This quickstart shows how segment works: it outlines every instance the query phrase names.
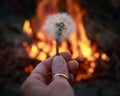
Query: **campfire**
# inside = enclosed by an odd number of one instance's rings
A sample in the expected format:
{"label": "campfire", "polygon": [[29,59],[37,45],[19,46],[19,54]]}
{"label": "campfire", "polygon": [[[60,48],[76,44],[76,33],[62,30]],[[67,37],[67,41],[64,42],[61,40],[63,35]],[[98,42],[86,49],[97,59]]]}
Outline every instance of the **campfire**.
{"label": "campfire", "polygon": [[[55,55],[55,41],[54,41],[48,37],[42,28],[43,28],[44,22],[47,16],[49,16],[49,15],[61,12],[68,12],[68,14],[70,14],[76,24],[76,28],[74,32],[71,34],[69,38],[61,42],[60,43],[59,51],[62,52],[67,51],[72,53],[72,59],[76,59],[79,63],[80,66],[79,71],[76,77],[76,81],[79,81],[83,79],[87,79],[90,78],[95,71],[96,67],[98,66],[97,61],[100,60],[107,62],[111,59],[110,58],[103,50],[98,47],[96,43],[92,43],[92,41],[88,38],[84,24],[84,16],[88,13],[82,8],[81,8],[77,0],[76,1],[72,0],[66,0],[61,2],[60,0],[54,0],[56,1],[50,0],[52,1],[46,0],[37,0],[36,10],[35,12],[35,16],[32,18],[25,20],[23,27],[23,31],[30,37],[35,41],[31,43],[25,42],[23,44],[25,48],[27,55],[31,58],[33,58],[41,61],[44,60],[49,57]],[[29,66],[24,69],[28,72],[30,70],[31,72],[33,68],[32,65]],[[63,8],[59,8],[58,4],[62,4]]]}

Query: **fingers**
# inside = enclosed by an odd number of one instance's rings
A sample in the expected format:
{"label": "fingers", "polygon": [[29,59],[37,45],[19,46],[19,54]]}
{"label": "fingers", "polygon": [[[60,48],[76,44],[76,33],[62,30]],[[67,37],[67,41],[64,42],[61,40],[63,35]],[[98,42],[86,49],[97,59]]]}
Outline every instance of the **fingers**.
{"label": "fingers", "polygon": [[32,72],[33,73],[37,73],[43,76],[44,77],[46,77],[50,71],[51,70],[51,66],[53,58],[54,57],[51,57],[47,59],[46,60],[39,63]]}
{"label": "fingers", "polygon": [[68,76],[69,78],[69,74],[67,64],[63,57],[61,56],[58,56],[54,57],[54,59],[52,65],[52,73],[53,77],[56,73],[62,73]]}
{"label": "fingers", "polygon": [[[52,67],[52,63],[54,58],[55,57],[57,56],[53,56],[53,57],[51,57],[43,61],[37,65],[33,71],[30,76],[32,76],[32,77],[37,79],[46,84],[48,84],[50,79],[50,75],[49,72],[50,74]],[[71,54],[67,52],[64,52],[60,53],[60,57],[61,55],[67,63],[68,61],[67,65],[70,73],[73,73],[76,69],[77,71],[78,63],[75,61],[71,60]]]}
{"label": "fingers", "polygon": [[[69,74],[68,67],[66,62],[62,56],[57,56],[55,57],[54,57],[52,65],[52,76],[54,77],[53,80],[49,85],[50,86],[48,86],[51,92],[52,93],[53,92],[54,94],[51,95],[55,96],[73,96],[73,91],[71,86],[68,81],[69,75],[71,78],[71,74],[70,76]],[[66,76],[61,76],[60,74],[64,75]],[[65,95],[60,95],[61,93]],[[55,75],[58,74],[60,75]],[[66,77],[67,75],[67,78]],[[54,92],[53,91],[54,90]]]}
{"label": "fingers", "polygon": [[72,61],[68,61],[68,68],[70,73],[74,73],[74,72],[78,71],[79,65],[79,63],[75,60],[70,60]]}
{"label": "fingers", "polygon": [[[37,65],[33,71],[30,76],[31,76],[41,81],[46,84],[47,84],[47,80],[49,80],[49,73],[51,72],[53,59],[55,56],[51,57],[43,61]],[[67,61],[71,60],[71,54],[67,52],[63,52],[59,54],[61,55],[61,57],[62,55],[66,62]]]}
{"label": "fingers", "polygon": [[56,56],[53,61],[52,70],[52,74],[53,76],[58,73],[62,73],[68,76],[69,78],[70,83],[71,83],[75,80],[74,79],[73,73],[78,70],[79,65],[77,61],[75,60],[68,61],[68,63],[66,63],[64,59],[60,56]]}
{"label": "fingers", "polygon": [[[42,87],[40,88],[48,86],[47,80],[49,80],[49,77],[51,77],[57,73],[61,73],[66,75],[69,79],[70,78],[71,81],[73,81],[73,75],[71,73],[75,71],[76,70],[77,70],[78,63],[75,61],[71,60],[71,54],[66,52],[63,52],[62,54],[61,52],[59,56],[54,56],[47,59],[38,64],[31,74],[28,78],[24,83],[22,87],[23,90],[28,89],[28,85],[29,87],[29,88],[35,85],[37,85],[38,87],[38,85]],[[57,90],[59,91],[60,88],[60,91],[62,88],[62,92],[61,90],[60,92],[61,94],[64,91],[65,94],[67,93],[66,91],[67,90],[69,89],[68,94],[69,92],[71,93],[69,94],[73,94],[73,92],[72,88],[69,83],[68,80],[60,76],[56,76],[52,83],[51,83],[49,87],[54,89],[52,90],[56,92],[56,95],[53,96],[58,96]],[[51,74],[49,74],[52,70],[52,76],[49,76]],[[66,90],[63,90],[65,89],[66,89]],[[66,95],[64,95],[66,96],[68,95]],[[50,87],[51,86],[53,87]]]}
{"label": "fingers", "polygon": [[70,73],[69,76],[69,80],[70,84],[74,82],[74,78],[73,74]]}
{"label": "fingers", "polygon": [[63,77],[59,75],[58,75],[54,78],[53,78],[53,82],[49,85],[52,86],[53,84],[53,86],[57,84],[58,86],[62,86],[58,84],[60,84],[60,82],[67,82],[68,86],[69,85],[68,80],[66,78],[70,79],[69,78],[69,73],[66,61],[64,59],[62,56],[57,56],[53,59],[52,68],[52,75],[53,77],[57,74],[62,74],[66,76],[66,77],[65,79],[63,75]]}
{"label": "fingers", "polygon": [[[54,57],[52,65],[52,75],[54,78],[55,74],[63,74],[67,76],[69,79],[69,73],[66,61],[64,59],[62,56],[58,56]],[[58,75],[58,77],[57,75],[54,79],[53,77],[53,81],[49,86],[55,87],[53,86],[55,85],[62,86],[58,84],[61,84],[58,82],[64,81],[62,82],[67,82],[67,79],[63,78],[63,77]]]}
{"label": "fingers", "polygon": [[70,59],[71,61],[71,53],[67,52],[63,52],[59,54],[62,56],[63,56],[67,63]]}

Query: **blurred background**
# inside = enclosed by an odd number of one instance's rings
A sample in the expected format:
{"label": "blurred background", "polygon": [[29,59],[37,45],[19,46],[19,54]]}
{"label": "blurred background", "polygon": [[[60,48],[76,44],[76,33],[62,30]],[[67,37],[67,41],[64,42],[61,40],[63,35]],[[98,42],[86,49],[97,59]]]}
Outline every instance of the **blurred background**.
{"label": "blurred background", "polygon": [[73,19],[76,25],[76,28],[69,38],[60,42],[59,48],[60,52],[68,51],[72,53],[72,58],[77,60],[80,66],[79,70],[75,76],[75,83],[72,84],[72,86],[75,90],[75,96],[120,96],[120,36],[120,31],[119,33],[120,27],[120,0],[0,0],[0,96],[20,96],[20,86],[29,75],[37,64],[43,60],[49,57],[54,55],[56,51],[55,48],[55,42],[45,34],[44,30],[42,29],[47,16],[61,12],[67,12]]}

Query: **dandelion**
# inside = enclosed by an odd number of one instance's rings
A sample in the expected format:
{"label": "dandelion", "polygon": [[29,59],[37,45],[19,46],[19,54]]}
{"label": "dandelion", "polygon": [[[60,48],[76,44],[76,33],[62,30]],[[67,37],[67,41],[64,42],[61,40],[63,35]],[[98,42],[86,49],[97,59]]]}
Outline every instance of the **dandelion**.
{"label": "dandelion", "polygon": [[66,13],[59,13],[57,14],[48,16],[46,22],[45,20],[45,24],[43,28],[46,32],[48,36],[49,36],[55,40],[56,40],[56,54],[58,54],[58,45],[59,41],[64,39],[68,38],[70,34],[74,31],[75,27],[75,25],[73,19]]}

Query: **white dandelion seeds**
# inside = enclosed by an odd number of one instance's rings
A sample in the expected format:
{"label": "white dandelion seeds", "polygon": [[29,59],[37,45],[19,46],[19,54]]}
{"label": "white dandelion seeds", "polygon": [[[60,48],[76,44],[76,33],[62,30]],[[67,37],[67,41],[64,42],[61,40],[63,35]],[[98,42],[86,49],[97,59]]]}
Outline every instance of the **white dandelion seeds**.
{"label": "white dandelion seeds", "polygon": [[[58,42],[61,40],[68,38],[70,34],[74,31],[75,27],[75,24],[72,18],[66,13],[59,13],[57,14],[48,16],[46,22],[45,20],[45,24],[43,28],[46,32],[48,36],[54,39],[54,41],[55,39],[57,44],[55,45],[57,46],[56,49],[58,52]],[[58,53],[57,51],[56,53]]]}

